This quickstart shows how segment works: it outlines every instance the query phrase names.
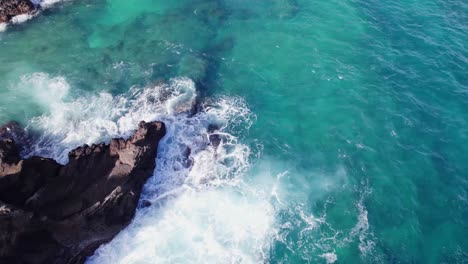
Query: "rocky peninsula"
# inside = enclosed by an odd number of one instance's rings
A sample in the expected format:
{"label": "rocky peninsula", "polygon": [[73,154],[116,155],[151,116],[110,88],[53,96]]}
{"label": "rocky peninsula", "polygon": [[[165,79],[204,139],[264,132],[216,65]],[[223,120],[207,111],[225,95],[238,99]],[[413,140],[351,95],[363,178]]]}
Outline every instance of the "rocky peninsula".
{"label": "rocky peninsula", "polygon": [[23,263],[27,264],[52,263],[60,264],[71,263],[83,263],[100,245],[109,241],[130,222],[134,215],[144,183],[154,173],[158,143],[166,133],[164,122],[140,123],[137,130],[129,139],[117,138],[111,140],[109,144],[85,145],[72,150],[69,154],[69,162],[63,166],[52,159],[35,156],[27,158],[20,158],[20,144],[27,141],[24,131],[18,124],[12,122],[0,128],[0,263]]}

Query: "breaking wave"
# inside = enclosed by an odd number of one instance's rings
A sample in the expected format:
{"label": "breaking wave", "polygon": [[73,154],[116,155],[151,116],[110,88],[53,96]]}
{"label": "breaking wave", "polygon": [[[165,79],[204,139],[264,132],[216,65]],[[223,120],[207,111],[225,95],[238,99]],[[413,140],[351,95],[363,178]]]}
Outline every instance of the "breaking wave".
{"label": "breaking wave", "polygon": [[94,255],[88,259],[88,263],[257,263],[266,261],[275,232],[275,211],[270,201],[270,195],[243,181],[255,153],[248,145],[242,143],[241,137],[257,118],[249,109],[243,99],[238,97],[223,97],[207,99],[197,102],[197,93],[194,82],[186,78],[171,79],[168,83],[143,88],[133,87],[125,94],[115,96],[109,93],[87,94],[70,98],[70,86],[64,78],[39,73],[23,78],[22,85],[40,106],[47,107],[46,114],[31,119],[27,127],[40,135],[29,154],[52,157],[63,163],[67,162],[68,151],[84,143],[91,144],[119,136],[128,137],[141,120],[149,121],[160,120],[166,122],[167,134],[160,143],[155,173],[145,186],[142,196],[145,206],[138,209],[134,221],[110,243],[99,248]]}

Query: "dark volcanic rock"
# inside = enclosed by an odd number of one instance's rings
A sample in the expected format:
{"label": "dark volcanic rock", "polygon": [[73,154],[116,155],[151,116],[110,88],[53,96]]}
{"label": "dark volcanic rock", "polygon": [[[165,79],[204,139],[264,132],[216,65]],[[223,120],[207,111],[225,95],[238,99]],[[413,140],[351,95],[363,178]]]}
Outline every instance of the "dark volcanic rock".
{"label": "dark volcanic rock", "polygon": [[68,164],[62,165],[51,159],[36,157],[21,159],[13,138],[2,135],[0,127],[0,263],[81,263],[101,244],[109,241],[130,222],[135,212],[143,185],[148,178],[153,174],[158,143],[165,134],[165,126],[162,122],[142,123],[134,135],[127,140],[121,139],[112,139],[109,144],[85,145],[70,152]]}
{"label": "dark volcanic rock", "polygon": [[19,137],[23,137],[25,136],[25,132],[24,129],[16,122],[12,121],[0,127],[0,139],[8,138],[9,139],[16,139]]}
{"label": "dark volcanic rock", "polygon": [[8,22],[15,16],[23,14],[29,14],[34,12],[37,11],[37,6],[36,6],[28,0],[0,0],[0,23],[3,23]]}
{"label": "dark volcanic rock", "polygon": [[[16,122],[12,121],[0,127],[0,163],[8,162],[8,164],[15,163],[19,160],[19,153],[30,146],[30,141],[31,139],[24,129]],[[14,153],[5,154],[5,151],[13,151]],[[4,160],[7,159],[14,159],[12,160]]]}

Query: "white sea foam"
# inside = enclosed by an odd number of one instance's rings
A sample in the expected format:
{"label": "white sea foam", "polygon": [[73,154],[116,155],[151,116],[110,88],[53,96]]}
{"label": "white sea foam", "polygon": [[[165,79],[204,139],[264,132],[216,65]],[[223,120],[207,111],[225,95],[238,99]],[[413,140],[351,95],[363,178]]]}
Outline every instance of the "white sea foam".
{"label": "white sea foam", "polygon": [[362,256],[366,256],[374,250],[375,244],[373,238],[373,234],[370,230],[370,225],[368,219],[368,212],[364,204],[364,199],[370,194],[370,190],[366,189],[361,196],[361,197],[357,204],[357,208],[359,213],[358,216],[358,221],[356,225],[351,229],[349,241],[350,240],[356,237],[359,239],[359,249],[362,255]]}
{"label": "white sea foam", "polygon": [[37,1],[37,0],[35,1],[39,2],[42,8],[48,8],[60,2],[66,1],[64,0],[45,0],[39,1],[41,0]]}
{"label": "white sea foam", "polygon": [[266,258],[269,238],[272,222],[272,209],[268,202],[249,195],[223,189],[211,189],[200,191],[189,188],[175,198],[170,200],[162,207],[158,208],[157,206],[139,211],[132,224],[122,232],[109,244],[98,249],[95,255],[89,259],[87,263],[250,263],[260,263]]}
{"label": "white sea foam", "polygon": [[[254,185],[244,183],[244,176],[250,165],[251,151],[249,147],[241,143],[235,129],[248,129],[255,118],[241,98],[227,97],[212,99],[200,103],[195,114],[192,110],[196,101],[196,90],[193,82],[185,78],[174,79],[167,84],[143,88],[133,88],[124,95],[116,96],[106,93],[70,98],[70,85],[62,78],[53,78],[44,74],[37,74],[23,78],[23,83],[32,87],[29,91],[39,103],[50,96],[35,94],[36,89],[45,89],[41,92],[56,94],[48,105],[47,113],[32,120],[28,128],[38,130],[43,134],[31,153],[46,155],[66,162],[66,152],[83,143],[92,143],[118,136],[128,136],[140,121],[163,120],[167,127],[167,134],[160,144],[155,174],[145,186],[142,198],[151,201],[151,207],[139,209],[132,223],[112,241],[98,249],[94,255],[88,259],[88,263],[255,263],[265,262],[275,231],[275,213],[270,201],[270,193],[262,191]],[[210,136],[221,140],[217,147],[210,142]],[[209,126],[218,128],[213,131]]]}
{"label": "white sea foam", "polygon": [[33,17],[33,15],[27,14],[23,14],[15,16],[11,19],[11,23],[16,24],[24,23],[25,22]]}
{"label": "white sea foam", "polygon": [[7,28],[7,23],[0,23],[0,32],[2,32],[6,30]]}
{"label": "white sea foam", "polygon": [[327,264],[331,264],[336,262],[338,259],[336,254],[334,253],[323,253],[325,254],[321,254],[320,256],[325,259]]}
{"label": "white sea foam", "polygon": [[358,220],[358,222],[352,230],[351,232],[351,236],[358,236],[359,238],[359,249],[362,255],[364,256],[368,254],[374,248],[375,244],[373,240],[368,237],[369,235],[369,231],[368,212],[364,206],[362,201],[360,201],[357,206],[359,211]]}
{"label": "white sea foam", "polygon": [[35,73],[30,75],[26,75],[22,77],[19,84],[11,89],[10,90],[14,89],[17,96],[20,95],[20,96],[29,97],[35,102],[39,105],[47,108],[55,106],[62,103],[64,99],[68,94],[70,89],[70,86],[66,80],[62,77],[51,77],[47,74],[43,73]]}
{"label": "white sea foam", "polygon": [[195,87],[192,81],[188,79],[173,79],[169,85],[149,87],[145,89],[133,88],[126,94],[119,96],[114,96],[105,92],[97,94],[82,96],[72,100],[68,97],[70,86],[65,79],[58,77],[52,78],[42,73],[37,73],[23,78],[20,85],[25,93],[32,97],[38,105],[45,107],[48,114],[33,118],[29,123],[28,128],[42,131],[42,136],[32,151],[31,155],[42,155],[52,157],[62,162],[67,162],[67,154],[70,149],[82,144],[90,144],[102,141],[106,141],[113,137],[120,136],[128,136],[136,127],[140,120],[151,121],[157,119],[179,119],[174,113],[180,113],[190,110],[195,100]]}
{"label": "white sea foam", "polygon": [[70,87],[64,78],[58,77],[50,77],[46,74],[40,73],[36,73],[30,75],[24,76],[17,82],[12,82],[1,91],[0,92],[0,101],[1,105],[6,106],[1,109],[0,114],[3,118],[8,117],[8,118],[21,116],[20,117],[29,118],[45,111],[49,111],[50,108],[60,104],[67,95]]}

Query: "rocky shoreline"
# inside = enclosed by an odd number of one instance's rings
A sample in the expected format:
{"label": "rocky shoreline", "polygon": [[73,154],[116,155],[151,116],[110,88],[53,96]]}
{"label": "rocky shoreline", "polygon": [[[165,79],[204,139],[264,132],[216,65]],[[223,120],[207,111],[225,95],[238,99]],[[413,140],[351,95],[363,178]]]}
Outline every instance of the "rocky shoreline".
{"label": "rocky shoreline", "polygon": [[22,0],[0,0],[0,23],[7,23],[11,21],[15,16],[29,14],[34,14],[40,9],[40,5],[38,1]]}
{"label": "rocky shoreline", "polygon": [[83,263],[100,245],[109,241],[130,222],[135,213],[143,186],[147,179],[153,175],[158,144],[165,134],[165,126],[163,122],[140,123],[137,131],[127,140],[120,138],[112,139],[109,144],[85,145],[72,150],[69,154],[69,162],[63,166],[52,159],[35,156],[24,159],[20,157],[20,147],[17,143],[27,142],[23,129],[13,122],[0,128],[0,263],[38,263]]}

